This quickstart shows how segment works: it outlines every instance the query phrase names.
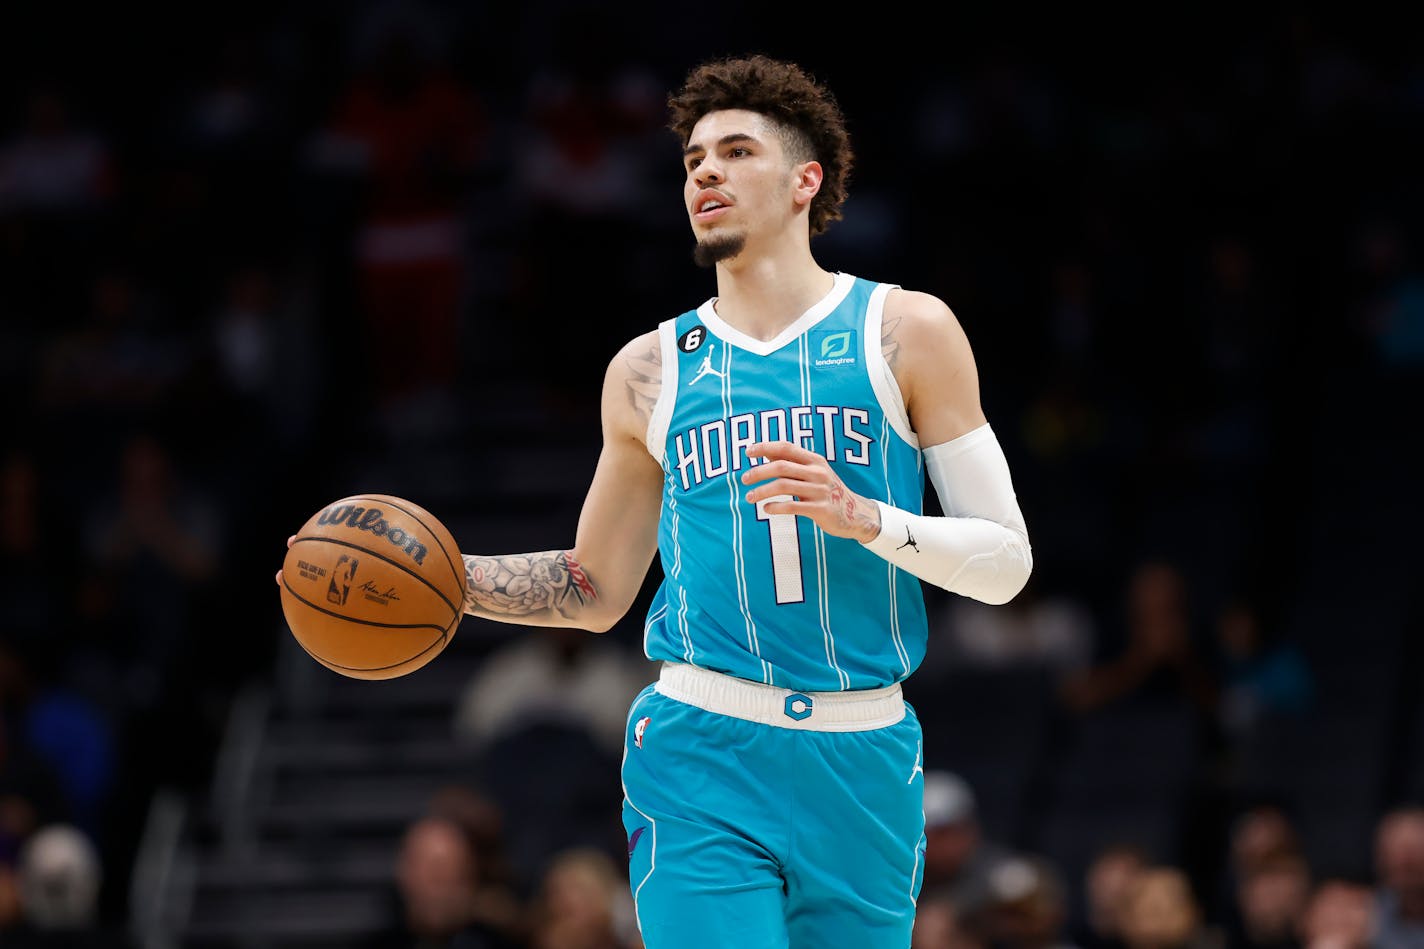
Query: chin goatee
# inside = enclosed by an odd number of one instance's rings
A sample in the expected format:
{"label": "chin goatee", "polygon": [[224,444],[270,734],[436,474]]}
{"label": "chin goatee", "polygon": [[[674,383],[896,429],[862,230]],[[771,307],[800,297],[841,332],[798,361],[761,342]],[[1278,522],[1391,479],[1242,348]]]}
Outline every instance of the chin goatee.
{"label": "chin goatee", "polygon": [[711,267],[720,262],[734,257],[741,252],[745,244],[745,237],[741,235],[727,235],[714,237],[696,243],[693,252],[693,260],[698,266],[706,268]]}

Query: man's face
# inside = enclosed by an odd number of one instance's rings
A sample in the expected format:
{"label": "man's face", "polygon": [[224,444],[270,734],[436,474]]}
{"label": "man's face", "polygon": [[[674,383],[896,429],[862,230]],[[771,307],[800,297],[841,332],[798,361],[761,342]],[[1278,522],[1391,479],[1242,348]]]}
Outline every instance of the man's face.
{"label": "man's face", "polygon": [[748,243],[785,229],[793,218],[794,204],[792,193],[796,172],[771,121],[759,113],[743,110],[725,110],[708,113],[695,125],[684,153],[684,198],[698,247],[696,259],[705,266],[736,256]]}
{"label": "man's face", "polygon": [[397,881],[406,903],[406,909],[412,923],[422,932],[449,932],[462,923],[473,891],[475,872],[472,855],[455,826],[439,819],[424,819],[408,829],[402,845],[397,868]]}
{"label": "man's face", "polygon": [[1377,845],[1378,875],[1385,886],[1399,893],[1413,895],[1424,894],[1424,814],[1411,813],[1387,819],[1380,831]]}
{"label": "man's face", "polygon": [[1142,861],[1136,854],[1113,852],[1098,856],[1088,868],[1085,884],[1090,916],[1094,926],[1103,934],[1117,934],[1121,912],[1135,878],[1143,869]]}
{"label": "man's face", "polygon": [[1185,877],[1178,871],[1170,869],[1143,870],[1134,880],[1124,904],[1121,925],[1124,938],[1131,946],[1160,947],[1179,945],[1187,940],[1197,924],[1197,910]]}
{"label": "man's face", "polygon": [[1374,929],[1374,903],[1371,890],[1366,886],[1331,880],[1318,888],[1303,914],[1300,925],[1302,939],[1307,945],[1336,946],[1345,949],[1360,949],[1370,944]]}
{"label": "man's face", "polygon": [[1243,881],[1238,891],[1238,902],[1248,930],[1260,942],[1290,936],[1292,928],[1303,912],[1309,897],[1310,886],[1308,872],[1304,864],[1291,861],[1256,871]]}

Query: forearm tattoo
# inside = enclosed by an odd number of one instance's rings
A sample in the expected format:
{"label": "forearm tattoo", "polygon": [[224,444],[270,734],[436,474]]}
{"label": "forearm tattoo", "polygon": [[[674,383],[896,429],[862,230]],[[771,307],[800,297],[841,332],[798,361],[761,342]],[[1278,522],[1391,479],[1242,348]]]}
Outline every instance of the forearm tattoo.
{"label": "forearm tattoo", "polygon": [[583,568],[569,551],[547,551],[536,553],[489,557],[465,554],[466,589],[464,612],[478,616],[530,617],[556,613],[570,619],[576,617],[582,608],[597,598],[596,590]]}
{"label": "forearm tattoo", "polygon": [[651,334],[651,340],[645,349],[638,350],[624,357],[630,371],[626,382],[630,401],[637,416],[645,423],[649,421],[662,387],[662,358],[660,341],[657,334]]}

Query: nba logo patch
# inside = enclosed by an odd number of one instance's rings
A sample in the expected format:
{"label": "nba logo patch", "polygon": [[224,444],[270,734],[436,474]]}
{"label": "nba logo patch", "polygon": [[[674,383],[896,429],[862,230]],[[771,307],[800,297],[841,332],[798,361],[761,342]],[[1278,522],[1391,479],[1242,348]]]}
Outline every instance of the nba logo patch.
{"label": "nba logo patch", "polygon": [[643,717],[634,725],[634,739],[636,747],[641,748],[645,731],[651,720],[650,717]]}

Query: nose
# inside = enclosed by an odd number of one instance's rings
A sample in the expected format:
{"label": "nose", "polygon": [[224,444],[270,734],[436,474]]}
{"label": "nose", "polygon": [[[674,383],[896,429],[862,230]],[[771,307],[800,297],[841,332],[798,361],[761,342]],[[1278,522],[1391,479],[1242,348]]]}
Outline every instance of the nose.
{"label": "nose", "polygon": [[722,182],[724,180],[719,168],[710,158],[705,158],[694,171],[694,178],[700,187],[704,187]]}

